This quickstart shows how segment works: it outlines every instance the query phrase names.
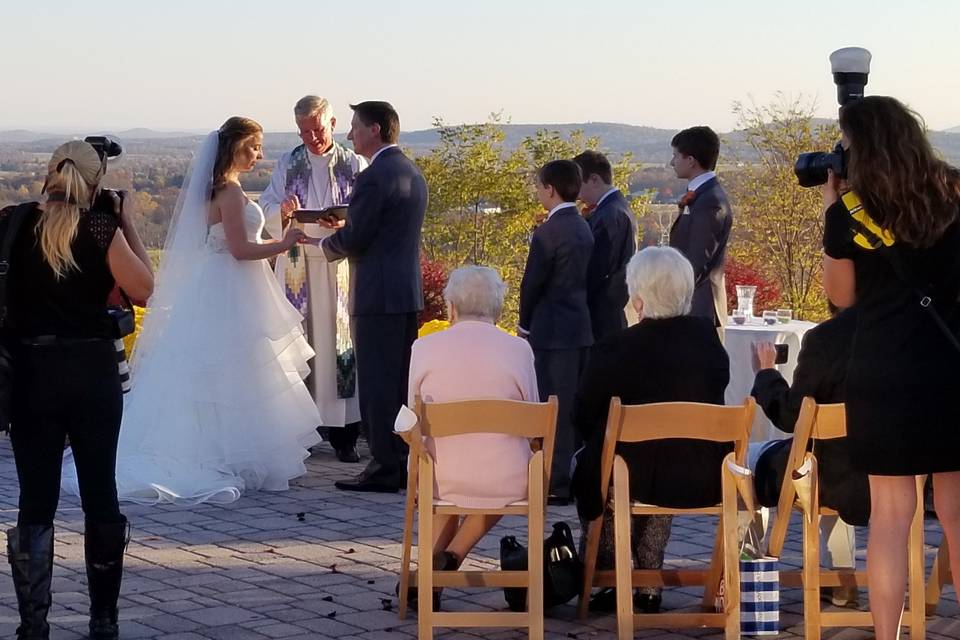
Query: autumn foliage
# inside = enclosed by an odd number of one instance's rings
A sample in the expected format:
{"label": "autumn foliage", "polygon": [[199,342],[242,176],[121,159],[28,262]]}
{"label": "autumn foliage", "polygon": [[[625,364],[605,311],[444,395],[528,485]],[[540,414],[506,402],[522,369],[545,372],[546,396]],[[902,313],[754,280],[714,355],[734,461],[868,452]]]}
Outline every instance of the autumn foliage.
{"label": "autumn foliage", "polygon": [[433,261],[422,255],[421,260],[421,269],[423,285],[424,307],[419,316],[419,325],[435,320],[446,320],[446,309],[443,292],[447,283],[448,275],[445,269],[439,262]]}
{"label": "autumn foliage", "polygon": [[728,257],[725,266],[725,277],[728,313],[732,312],[737,306],[736,291],[736,285],[752,285],[757,287],[754,303],[754,314],[759,317],[764,310],[775,309],[780,305],[781,297],[781,292],[775,281],[764,275],[752,266]]}

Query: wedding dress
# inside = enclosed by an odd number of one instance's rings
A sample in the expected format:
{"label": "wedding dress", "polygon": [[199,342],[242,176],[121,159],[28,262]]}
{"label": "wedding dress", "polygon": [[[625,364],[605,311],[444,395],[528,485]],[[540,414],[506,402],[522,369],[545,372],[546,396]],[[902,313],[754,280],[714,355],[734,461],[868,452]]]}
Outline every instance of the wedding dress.
{"label": "wedding dress", "polygon": [[[143,504],[166,503],[234,502],[245,490],[279,491],[287,489],[289,480],[304,474],[308,448],[320,441],[315,429],[320,423],[319,412],[303,381],[309,372],[307,361],[314,355],[302,331],[302,318],[285,297],[266,260],[239,261],[230,254],[221,222],[207,227],[207,198],[209,181],[198,180],[211,158],[195,162],[192,194],[182,195],[172,240],[168,240],[155,294],[151,299],[132,362],[132,391],[126,396],[118,448],[116,473],[119,499]],[[248,241],[258,242],[265,222],[259,205],[248,201],[242,212]],[[75,467],[66,460],[62,488],[78,495]],[[215,144],[208,140],[204,152],[215,155]]]}

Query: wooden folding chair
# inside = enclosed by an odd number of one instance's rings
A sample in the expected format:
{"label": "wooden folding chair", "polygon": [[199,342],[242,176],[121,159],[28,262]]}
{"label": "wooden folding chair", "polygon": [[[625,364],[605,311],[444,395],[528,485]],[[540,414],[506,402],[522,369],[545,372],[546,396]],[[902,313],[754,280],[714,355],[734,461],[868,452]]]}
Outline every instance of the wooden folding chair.
{"label": "wooden folding chair", "polygon": [[[556,396],[551,396],[545,404],[506,400],[473,400],[443,403],[423,403],[418,397],[414,406],[420,422],[404,436],[411,449],[409,468],[400,582],[400,619],[406,616],[408,587],[414,579],[418,588],[418,640],[431,640],[434,627],[528,627],[531,640],[543,639],[543,546],[546,495],[553,454],[558,406]],[[528,466],[528,499],[497,509],[469,509],[434,500],[434,461],[423,445],[423,436],[436,438],[470,433],[494,433],[529,438],[534,454]],[[473,514],[492,515],[519,515],[528,517],[528,571],[433,571],[433,519],[436,514],[464,516]],[[527,587],[527,612],[433,612],[431,595],[435,587],[466,587]],[[418,509],[418,571],[410,571],[414,504]]]}
{"label": "wooden folding chair", "polygon": [[[823,627],[856,627],[873,626],[870,611],[821,611],[820,586],[866,587],[866,572],[848,568],[827,570],[820,567],[820,515],[838,515],[836,510],[820,505],[818,463],[814,454],[809,451],[811,440],[829,440],[847,436],[844,404],[817,405],[812,398],[804,398],[797,422],[777,509],[777,516],[772,528],[768,545],[768,555],[780,558],[786,537],[791,514],[795,508],[803,515],[803,566],[801,571],[780,571],[781,587],[803,587],[805,637],[820,638]],[[917,511],[911,524],[908,544],[909,566],[908,595],[909,609],[904,612],[903,624],[909,626],[911,639],[921,640],[925,634],[924,607],[920,606],[924,589],[923,526],[923,493],[924,479],[921,475],[917,480]]]}
{"label": "wooden folding chair", "polygon": [[[622,406],[619,398],[613,398],[610,405],[601,461],[601,496],[605,505],[612,477],[615,549],[615,571],[597,571],[596,566],[603,516],[590,523],[587,536],[583,589],[580,596],[579,613],[584,620],[588,611],[590,590],[595,586],[616,586],[618,633],[621,640],[632,639],[634,627],[654,628],[723,627],[727,638],[738,638],[740,633],[738,510],[737,500],[738,484],[731,463],[743,466],[755,409],[755,401],[749,397],[742,406],[723,406],[692,403],[668,403]],[[629,495],[629,471],[625,462],[615,451],[618,443],[641,442],[666,438],[684,438],[734,443],[734,452],[728,455],[717,472],[722,478],[722,502],[717,505],[692,509],[665,508],[631,501]],[[631,570],[630,515],[675,515],[715,515],[720,517],[711,564],[707,570]],[[632,594],[634,586],[683,586],[704,585],[703,613],[665,613],[634,615]],[[714,613],[714,601],[722,575],[725,582],[724,612]]]}
{"label": "wooden folding chair", "polygon": [[943,587],[948,584],[955,584],[953,577],[951,573],[948,543],[945,536],[939,548],[926,589],[926,611],[927,615],[935,615],[942,591]]}

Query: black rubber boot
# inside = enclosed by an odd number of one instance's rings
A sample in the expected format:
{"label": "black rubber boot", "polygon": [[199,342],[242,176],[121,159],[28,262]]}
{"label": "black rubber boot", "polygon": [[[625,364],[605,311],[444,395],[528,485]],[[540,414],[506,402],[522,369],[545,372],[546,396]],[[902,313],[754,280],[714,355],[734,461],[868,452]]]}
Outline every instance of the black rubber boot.
{"label": "black rubber boot", "polygon": [[49,636],[49,626],[47,617],[51,604],[51,589],[53,554],[53,525],[29,525],[8,529],[7,534],[7,551],[17,598],[21,622],[16,632],[18,640],[47,640]]}
{"label": "black rubber boot", "polygon": [[106,524],[86,522],[85,531],[85,555],[90,605],[89,637],[93,640],[117,640],[119,636],[117,603],[122,580],[124,552],[129,540],[129,525],[124,518],[123,522]]}

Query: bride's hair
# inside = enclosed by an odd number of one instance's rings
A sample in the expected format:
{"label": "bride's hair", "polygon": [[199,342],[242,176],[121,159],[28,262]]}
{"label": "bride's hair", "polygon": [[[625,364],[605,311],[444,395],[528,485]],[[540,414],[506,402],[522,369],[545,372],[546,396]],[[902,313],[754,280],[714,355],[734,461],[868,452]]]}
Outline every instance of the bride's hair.
{"label": "bride's hair", "polygon": [[216,158],[213,171],[212,196],[226,184],[226,175],[232,169],[236,153],[239,146],[243,141],[252,136],[263,131],[262,126],[252,119],[238,116],[232,116],[218,129],[218,145]]}

